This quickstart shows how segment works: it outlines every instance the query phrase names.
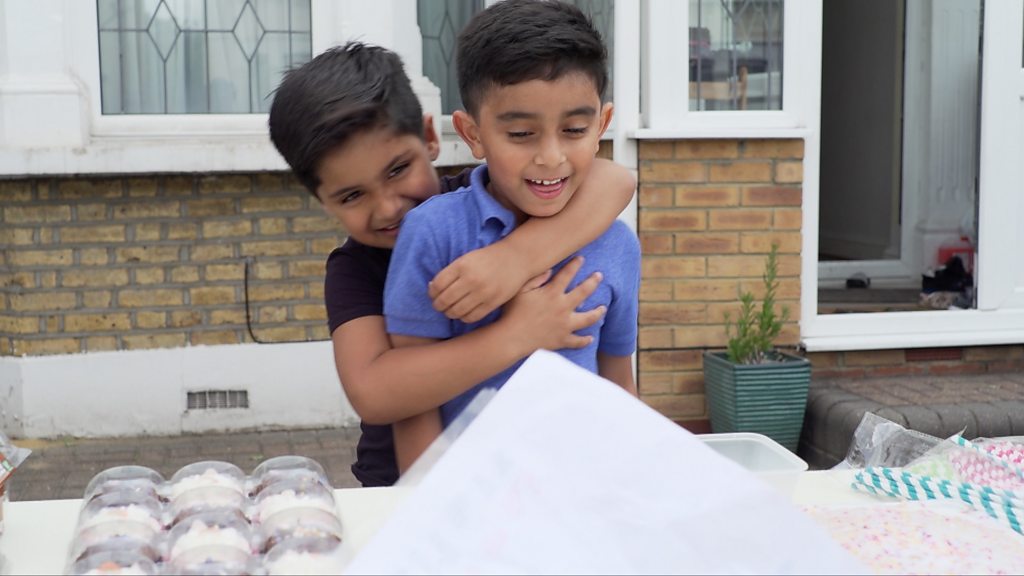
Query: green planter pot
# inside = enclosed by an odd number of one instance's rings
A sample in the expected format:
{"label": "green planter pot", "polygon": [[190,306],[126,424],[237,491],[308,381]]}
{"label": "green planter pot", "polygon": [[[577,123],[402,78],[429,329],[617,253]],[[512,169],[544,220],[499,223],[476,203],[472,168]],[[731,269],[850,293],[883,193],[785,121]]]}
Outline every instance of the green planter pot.
{"label": "green planter pot", "polygon": [[811,371],[810,362],[805,358],[783,353],[777,353],[781,361],[756,365],[735,364],[728,360],[725,352],[708,352],[703,355],[703,364],[706,396],[712,431],[716,433],[739,432],[753,432],[766,435],[791,451],[796,452],[805,412]]}

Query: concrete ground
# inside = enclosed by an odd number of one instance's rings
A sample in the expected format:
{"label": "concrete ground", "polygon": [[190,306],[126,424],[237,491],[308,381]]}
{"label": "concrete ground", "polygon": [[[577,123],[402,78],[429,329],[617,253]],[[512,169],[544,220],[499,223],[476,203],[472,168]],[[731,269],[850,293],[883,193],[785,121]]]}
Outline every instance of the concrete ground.
{"label": "concrete ground", "polygon": [[81,498],[88,483],[96,474],[110,467],[131,464],[147,466],[159,472],[168,479],[182,466],[202,460],[220,460],[233,463],[249,474],[263,460],[276,456],[294,454],[310,457],[322,464],[334,488],[359,487],[358,483],[349,470],[355,459],[355,449],[359,434],[359,428],[336,428],[331,429],[295,430],[132,438],[35,440],[31,439],[14,440],[17,446],[32,449],[32,453],[8,481],[11,501]]}

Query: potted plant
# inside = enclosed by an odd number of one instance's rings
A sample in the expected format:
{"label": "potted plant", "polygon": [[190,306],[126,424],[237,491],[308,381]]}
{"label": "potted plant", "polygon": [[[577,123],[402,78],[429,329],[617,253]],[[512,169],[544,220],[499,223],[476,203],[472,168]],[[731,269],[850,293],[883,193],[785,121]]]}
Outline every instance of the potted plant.
{"label": "potted plant", "polygon": [[782,306],[780,312],[776,312],[776,295],[778,287],[778,245],[773,245],[768,255],[763,278],[765,291],[758,311],[753,293],[747,291],[740,296],[741,308],[734,324],[729,313],[725,315],[728,342],[726,351],[706,351],[703,357],[706,396],[712,431],[716,433],[729,432],[754,432],[766,435],[792,451],[796,451],[805,411],[810,378],[810,362],[805,358],[782,352],[776,348],[775,341],[789,315],[788,307]]}

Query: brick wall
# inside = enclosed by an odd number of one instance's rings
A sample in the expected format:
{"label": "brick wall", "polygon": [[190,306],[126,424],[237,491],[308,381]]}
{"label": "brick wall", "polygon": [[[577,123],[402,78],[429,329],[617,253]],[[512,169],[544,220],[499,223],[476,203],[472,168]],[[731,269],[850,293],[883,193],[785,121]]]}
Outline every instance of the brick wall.
{"label": "brick wall", "polygon": [[760,297],[765,257],[772,243],[779,243],[779,303],[789,307],[790,316],[780,339],[780,345],[796,345],[799,337],[800,260],[803,140],[681,140],[640,142],[639,154],[639,232],[643,252],[640,319],[638,386],[643,400],[670,418],[694,430],[707,431],[701,353],[707,348],[723,348],[727,340],[722,316],[728,311],[736,315],[740,293],[749,290]]}
{"label": "brick wall", "polygon": [[983,374],[1005,372],[1019,372],[1024,370],[1024,345],[1009,345],[1005,346],[932,348],[808,353],[813,369],[814,379],[859,378],[928,375]]}
{"label": "brick wall", "polygon": [[[0,355],[34,355],[252,342],[246,322],[247,301],[256,340],[270,342],[328,339],[323,303],[323,270],[327,254],[344,239],[341,230],[322,212],[317,201],[286,173],[186,176],[43,178],[0,180]],[[250,277],[247,296],[244,281],[247,263]]]}

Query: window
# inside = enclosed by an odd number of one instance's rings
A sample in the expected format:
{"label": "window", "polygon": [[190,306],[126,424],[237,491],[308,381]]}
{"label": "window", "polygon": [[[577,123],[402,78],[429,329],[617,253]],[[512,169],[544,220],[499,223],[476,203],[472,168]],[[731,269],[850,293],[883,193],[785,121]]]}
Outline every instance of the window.
{"label": "window", "polygon": [[783,0],[689,0],[689,109],[694,111],[707,110],[782,110]]}
{"label": "window", "polygon": [[272,93],[284,71],[311,58],[311,25],[310,0],[97,0],[102,110],[103,115],[140,114],[234,114],[265,113],[269,108]]}
{"label": "window", "polygon": [[[422,37],[423,74],[441,89],[442,114],[449,115],[463,105],[459,96],[455,56],[458,34],[474,15],[493,2],[493,0],[417,0],[417,18]],[[604,96],[611,99],[613,79],[612,55],[614,51],[614,0],[566,0],[589,15],[604,41],[608,51],[608,63],[609,83]]]}

